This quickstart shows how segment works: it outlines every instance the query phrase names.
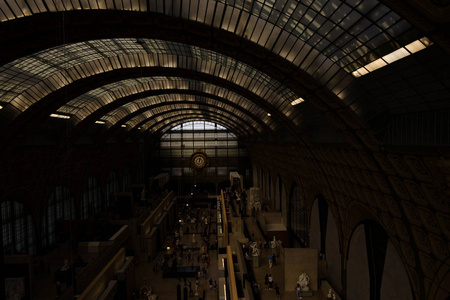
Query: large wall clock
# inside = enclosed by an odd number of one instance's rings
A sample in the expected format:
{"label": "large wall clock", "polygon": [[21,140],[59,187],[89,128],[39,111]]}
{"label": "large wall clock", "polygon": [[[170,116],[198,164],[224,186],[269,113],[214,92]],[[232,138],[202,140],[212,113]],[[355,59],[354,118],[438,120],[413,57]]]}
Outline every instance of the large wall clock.
{"label": "large wall clock", "polygon": [[205,152],[204,151],[200,149],[198,149],[191,155],[190,160],[190,166],[193,170],[198,172],[202,172],[206,171],[209,167],[209,159]]}

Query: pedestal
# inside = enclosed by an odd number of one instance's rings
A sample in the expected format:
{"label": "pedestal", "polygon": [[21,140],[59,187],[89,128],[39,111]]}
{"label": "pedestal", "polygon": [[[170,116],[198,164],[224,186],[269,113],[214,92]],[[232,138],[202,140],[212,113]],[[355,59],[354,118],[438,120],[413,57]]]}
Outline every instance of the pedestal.
{"label": "pedestal", "polygon": [[310,291],[315,292],[318,290],[318,253],[316,249],[300,248],[284,248],[285,266],[285,291],[293,291],[295,288],[299,279],[299,277],[302,273],[306,273],[310,278]]}
{"label": "pedestal", "polygon": [[253,267],[260,267],[260,256],[258,255],[253,255],[252,258]]}
{"label": "pedestal", "polygon": [[312,297],[313,295],[313,291],[311,290],[307,291],[302,291],[302,297]]}

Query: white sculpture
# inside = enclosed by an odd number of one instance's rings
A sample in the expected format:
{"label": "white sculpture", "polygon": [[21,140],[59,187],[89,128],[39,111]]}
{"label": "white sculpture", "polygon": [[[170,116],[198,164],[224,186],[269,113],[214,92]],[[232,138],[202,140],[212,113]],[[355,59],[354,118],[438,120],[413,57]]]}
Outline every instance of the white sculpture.
{"label": "white sculpture", "polygon": [[276,248],[276,238],[277,237],[273,236],[273,240],[271,242],[271,248]]}
{"label": "white sculpture", "polygon": [[302,273],[299,277],[299,281],[296,282],[300,285],[302,291],[309,291],[310,289],[309,285],[310,283],[310,278],[306,273]]}
{"label": "white sculpture", "polygon": [[250,247],[252,250],[252,255],[257,256],[260,254],[257,242],[253,242],[250,246]]}
{"label": "white sculpture", "polygon": [[277,256],[277,244],[276,237],[274,236],[272,241],[270,242],[272,251],[272,255]]}

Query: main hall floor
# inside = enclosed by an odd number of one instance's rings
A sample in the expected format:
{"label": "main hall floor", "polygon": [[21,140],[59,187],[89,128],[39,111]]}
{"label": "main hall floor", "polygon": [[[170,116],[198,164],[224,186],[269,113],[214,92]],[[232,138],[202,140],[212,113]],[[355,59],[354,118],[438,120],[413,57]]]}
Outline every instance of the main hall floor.
{"label": "main hall floor", "polygon": [[[155,259],[149,262],[145,261],[140,261],[136,268],[136,280],[137,286],[141,286],[147,285],[151,286],[152,292],[157,295],[159,300],[172,300],[177,299],[176,289],[178,280],[175,278],[164,278],[161,269],[156,272],[153,269],[154,265],[162,260],[165,254],[165,248],[163,247]],[[270,249],[263,249],[260,266],[253,269],[256,282],[260,285],[260,300],[272,300],[276,299],[275,290],[265,290],[264,285],[264,278],[266,274],[271,274],[276,284],[280,285],[281,299],[296,299],[295,291],[290,291],[286,292],[284,289],[284,258],[281,256],[278,260],[276,266],[270,268],[267,260],[262,258],[268,257]],[[209,287],[209,278],[218,282],[218,263],[217,259],[218,255],[217,250],[209,250],[210,265],[207,269],[207,273],[206,278],[199,279],[199,288],[205,291],[205,299],[208,300],[218,299],[217,291]],[[263,238],[256,224],[256,219],[249,217],[244,217],[245,223],[249,232],[253,237],[256,242]],[[197,245],[201,245],[201,238],[200,231],[192,232],[188,234],[184,233],[181,239],[183,244],[190,246],[194,233]],[[187,261],[184,257],[178,266],[189,266],[193,263],[197,265],[197,252],[193,251],[193,260]],[[317,300],[326,299],[320,293],[316,293],[313,297],[303,297],[303,299]],[[216,238],[216,234],[209,234],[209,240],[213,242]],[[195,278],[187,278],[191,283],[193,290],[195,285]],[[214,216],[211,221],[211,229],[216,225]],[[211,213],[210,209],[203,208],[206,215]],[[237,245],[232,244],[232,249],[236,249]],[[183,281],[180,288],[185,286]],[[189,299],[198,299],[196,296]],[[211,215],[215,216],[215,210]],[[186,232],[186,224],[183,231]],[[200,265],[202,264],[200,259]]]}
{"label": "main hall floor", "polygon": [[[135,290],[138,295],[142,289],[148,288],[160,300],[177,300],[177,278],[164,278],[162,269],[160,265],[167,252],[166,248],[168,244],[164,244],[159,251],[155,258],[150,260],[143,254],[136,255],[135,272]],[[218,249],[208,249],[209,265],[199,256],[200,250],[191,250],[190,258],[186,258],[186,250],[181,258],[180,251],[172,256],[177,260],[179,267],[206,266],[207,274],[199,279],[199,291],[204,290],[204,300],[218,300],[218,292],[214,288],[210,288],[209,279],[218,282]],[[280,285],[281,299],[296,299],[295,291],[284,291],[284,257],[280,256],[275,267],[269,268],[267,259],[270,249],[263,249],[260,266],[253,268],[255,279],[260,286],[259,300],[276,300],[275,290],[264,290],[264,278],[266,274],[271,274],[276,284]],[[36,291],[33,299],[42,300],[57,299],[53,276],[44,271],[44,275],[36,277]],[[202,227],[199,222],[196,229],[195,222],[182,225],[183,235],[179,237],[181,244],[186,245],[186,249],[199,247],[202,243]],[[59,249],[55,250],[45,258],[51,265],[52,270],[56,269],[67,256],[68,245],[60,245]],[[198,214],[211,217],[209,240],[212,244],[216,239],[216,208],[201,207]],[[248,231],[256,242],[263,238],[254,218],[245,216],[243,218]],[[196,282],[195,277],[186,277],[186,286],[190,282],[192,290],[195,290]],[[233,238],[234,233],[230,233],[231,248],[235,251],[237,246],[236,238]],[[313,297],[303,298],[314,300],[326,299],[319,291]],[[175,232],[170,232],[166,242],[172,244]],[[184,279],[181,279],[181,290],[184,286]],[[168,259],[168,266],[172,265],[172,260]],[[193,300],[199,298],[194,296],[189,298]],[[186,232],[189,225],[189,233]],[[135,299],[143,299],[136,296]]]}

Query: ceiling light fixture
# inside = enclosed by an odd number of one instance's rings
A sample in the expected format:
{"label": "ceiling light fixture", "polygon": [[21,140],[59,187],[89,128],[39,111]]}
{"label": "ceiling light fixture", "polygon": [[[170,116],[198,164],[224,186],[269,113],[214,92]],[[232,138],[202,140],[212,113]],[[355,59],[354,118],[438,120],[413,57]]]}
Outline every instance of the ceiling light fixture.
{"label": "ceiling light fixture", "polygon": [[428,38],[424,37],[411,43],[388,54],[360,68],[356,70],[351,73],[353,76],[357,78],[383,67],[394,62],[426,48],[434,44]]}
{"label": "ceiling light fixture", "polygon": [[267,116],[271,117],[271,114],[269,113],[267,113]]}
{"label": "ceiling light fixture", "polygon": [[50,113],[50,117],[57,118],[66,119],[70,119],[70,116],[67,115],[57,114],[52,113],[51,115]]}
{"label": "ceiling light fixture", "polygon": [[107,122],[100,120],[94,122],[97,124],[104,124]]}
{"label": "ceiling light fixture", "polygon": [[126,126],[127,128],[126,124],[122,124],[121,127],[125,128]]}
{"label": "ceiling light fixture", "polygon": [[303,102],[304,100],[303,98],[299,98],[297,99],[292,101],[291,104],[293,106],[297,105]]}

